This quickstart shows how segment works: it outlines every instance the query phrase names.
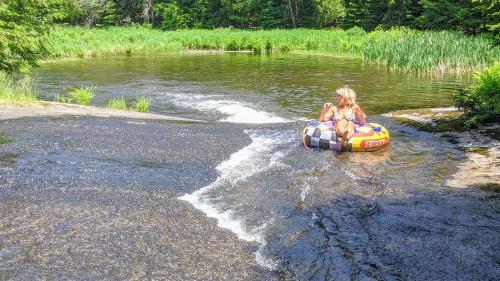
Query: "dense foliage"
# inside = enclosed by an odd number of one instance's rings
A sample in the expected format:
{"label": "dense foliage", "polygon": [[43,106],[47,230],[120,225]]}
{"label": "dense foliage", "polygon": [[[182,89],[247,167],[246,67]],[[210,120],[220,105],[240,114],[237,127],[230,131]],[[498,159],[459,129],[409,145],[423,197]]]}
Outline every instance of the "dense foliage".
{"label": "dense foliage", "polygon": [[119,25],[135,23],[152,25],[164,29],[232,27],[239,28],[281,28],[304,27],[308,28],[341,27],[349,28],[357,26],[369,31],[379,27],[385,28],[397,26],[403,26],[418,29],[447,30],[451,29],[471,33],[478,33],[488,29],[497,32],[499,28],[499,1],[493,0],[59,0],[64,2],[61,12],[65,16],[59,22],[86,25]]}
{"label": "dense foliage", "polygon": [[486,121],[498,120],[500,117],[500,63],[496,63],[495,65],[475,75],[473,84],[468,87],[463,89],[457,93],[454,97],[457,106],[465,111],[465,127],[474,127]]}
{"label": "dense foliage", "polygon": [[46,35],[49,30],[48,24],[54,19],[60,16],[61,6],[59,0],[2,0],[0,3],[0,70],[8,73],[27,72],[32,66],[36,64],[37,60],[44,57],[47,53],[43,43],[46,41]]}
{"label": "dense foliage", "polygon": [[384,29],[403,26],[415,29],[436,30],[455,30],[467,33],[480,33],[488,29],[497,35],[499,30],[499,1],[492,0],[266,0],[2,0],[0,4],[0,69],[9,73],[26,71],[47,54],[45,48],[46,36],[50,22],[87,26],[103,26],[140,24],[144,27],[166,30],[230,27],[253,29],[286,28],[301,27],[312,28],[341,27],[346,28],[359,27],[369,31],[379,28]]}

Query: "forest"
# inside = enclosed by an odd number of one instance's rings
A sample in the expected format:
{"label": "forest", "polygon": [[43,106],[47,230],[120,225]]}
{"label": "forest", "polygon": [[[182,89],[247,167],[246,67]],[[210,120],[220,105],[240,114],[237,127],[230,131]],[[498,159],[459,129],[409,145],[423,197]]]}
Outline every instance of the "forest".
{"label": "forest", "polygon": [[416,29],[449,30],[456,30],[471,34],[475,34],[487,31],[499,31],[499,3],[494,0],[378,0],[283,0],[46,0],[41,2],[54,8],[55,22],[87,26],[129,25],[134,23],[147,24],[166,30],[190,28],[211,28],[226,27],[259,29],[282,28],[322,28],[335,27],[350,28],[356,26],[369,31],[379,28],[385,29],[396,26],[403,26]]}

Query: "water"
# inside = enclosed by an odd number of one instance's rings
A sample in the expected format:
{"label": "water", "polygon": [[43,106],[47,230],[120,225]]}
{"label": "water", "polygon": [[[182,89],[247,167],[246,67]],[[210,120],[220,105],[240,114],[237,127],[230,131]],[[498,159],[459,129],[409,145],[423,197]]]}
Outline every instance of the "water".
{"label": "water", "polygon": [[[334,101],[334,90],[343,85],[351,85],[357,92],[359,102],[368,114],[378,114],[397,109],[448,106],[452,104],[451,95],[470,79],[466,77],[445,76],[436,78],[391,72],[379,67],[365,65],[359,60],[311,56],[258,56],[243,54],[228,55],[182,55],[148,58],[116,58],[54,63],[42,66],[37,76],[43,83],[37,83],[38,91],[45,98],[52,99],[55,94],[65,94],[71,87],[86,86],[94,86],[97,94],[94,104],[105,105],[110,98],[123,97],[128,100],[143,95],[153,100],[152,111],[191,117],[199,116],[211,120],[221,120],[221,116],[229,116],[228,122],[242,120],[244,114],[251,114],[252,119],[245,122],[281,122],[285,119],[316,118],[319,110],[325,101]],[[247,111],[258,110],[260,114]],[[236,116],[235,111],[242,115]],[[269,118],[268,114],[277,119]]]}
{"label": "water", "polygon": [[[494,280],[500,272],[498,264],[500,220],[497,194],[471,189],[454,190],[444,184],[464,155],[441,138],[400,125],[378,114],[395,109],[450,106],[452,92],[468,81],[468,77],[426,77],[389,72],[381,68],[362,64],[359,60],[301,56],[258,56],[237,54],[233,55],[181,55],[153,58],[117,58],[54,63],[42,66],[37,74],[37,90],[47,100],[73,86],[95,85],[95,105],[105,105],[109,97],[131,99],[144,95],[153,101],[151,111],[211,121],[205,125],[146,123],[139,125],[119,121],[81,120],[58,121],[43,120],[31,129],[28,121],[12,121],[7,131],[28,143],[33,134],[47,145],[36,150],[28,145],[16,152],[19,156],[5,177],[6,187],[12,189],[33,184],[43,190],[43,182],[55,187],[65,187],[72,182],[86,189],[104,185],[103,190],[125,189],[142,194],[167,192],[215,221],[219,229],[227,230],[246,244],[260,268],[285,280]],[[391,133],[392,143],[386,148],[370,153],[339,153],[306,149],[300,143],[300,131],[310,118],[315,118],[323,103],[333,99],[334,90],[345,83],[357,90],[359,102],[373,121],[384,124]],[[147,217],[142,217],[144,225],[154,223]],[[66,138],[59,148],[53,144]]]}

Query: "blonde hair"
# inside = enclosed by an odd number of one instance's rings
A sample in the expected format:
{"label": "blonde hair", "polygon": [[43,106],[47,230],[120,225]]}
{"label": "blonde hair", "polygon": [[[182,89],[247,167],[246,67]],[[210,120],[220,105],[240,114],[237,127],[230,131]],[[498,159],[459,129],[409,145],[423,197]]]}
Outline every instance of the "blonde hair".
{"label": "blonde hair", "polygon": [[339,88],[336,90],[336,94],[341,95],[344,99],[345,100],[347,105],[350,106],[354,105],[356,102],[356,92],[347,86],[341,86],[343,87]]}

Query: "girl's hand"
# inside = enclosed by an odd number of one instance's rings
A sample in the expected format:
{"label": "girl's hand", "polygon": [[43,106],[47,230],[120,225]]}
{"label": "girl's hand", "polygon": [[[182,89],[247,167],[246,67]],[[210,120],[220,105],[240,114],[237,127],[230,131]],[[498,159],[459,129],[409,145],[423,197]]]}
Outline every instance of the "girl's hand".
{"label": "girl's hand", "polygon": [[331,103],[325,103],[323,107],[324,108],[329,108],[333,106],[333,104]]}

